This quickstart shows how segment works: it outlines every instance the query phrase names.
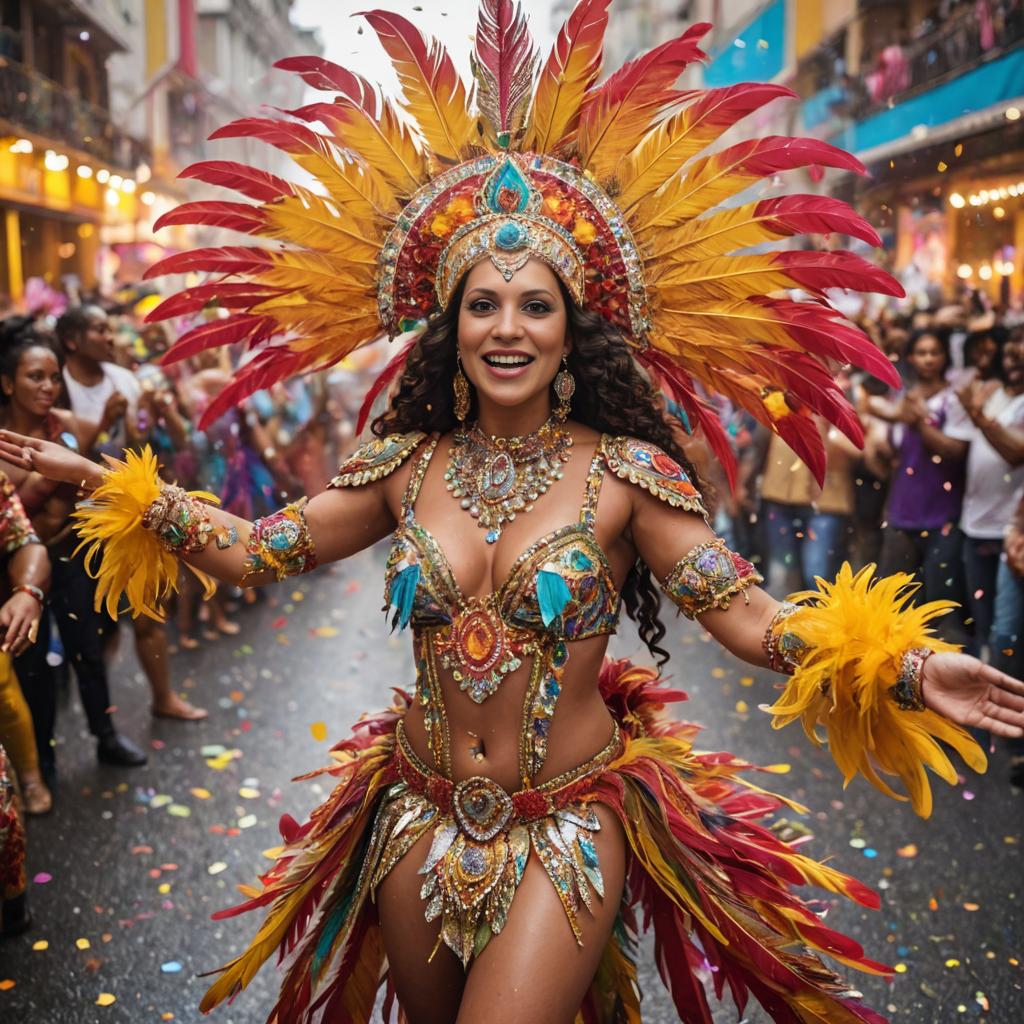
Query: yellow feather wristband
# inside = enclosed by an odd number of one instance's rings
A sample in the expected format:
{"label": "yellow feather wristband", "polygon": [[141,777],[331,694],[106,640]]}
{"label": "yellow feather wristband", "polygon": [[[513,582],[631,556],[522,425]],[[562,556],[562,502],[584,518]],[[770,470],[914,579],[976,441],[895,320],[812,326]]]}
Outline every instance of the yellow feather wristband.
{"label": "yellow feather wristband", "polygon": [[788,599],[799,607],[777,625],[778,630],[798,637],[806,649],[779,699],[767,709],[773,716],[773,728],[780,728],[799,718],[808,737],[820,747],[825,741],[847,784],[859,773],[888,796],[905,801],[878,773],[901,778],[917,815],[929,817],[933,804],[926,766],[952,785],[957,781],[956,771],[937,740],[950,744],[973,770],[983,773],[988,765],[983,751],[967,732],[932,710],[902,711],[888,692],[898,677],[901,655],[910,648],[929,648],[936,652],[957,651],[957,647],[935,637],[929,623],[956,606],[952,601],[937,601],[917,606],[910,603],[917,587],[910,575],[901,573],[875,580],[873,564],[855,574],[845,562],[833,583],[818,579],[819,590],[799,592]]}
{"label": "yellow feather wristband", "polygon": [[[80,541],[75,553],[86,547],[85,563],[87,571],[98,581],[95,603],[97,611],[105,604],[108,613],[116,618],[122,593],[126,597],[133,618],[143,614],[162,622],[164,617],[160,607],[164,598],[176,590],[180,563],[142,523],[143,515],[160,494],[162,485],[157,470],[157,458],[147,445],[140,453],[125,451],[125,462],[110,461],[103,481],[73,512]],[[192,568],[203,584],[208,598],[214,593],[215,585],[208,576]],[[220,504],[215,495],[196,491],[189,494],[210,503]]]}

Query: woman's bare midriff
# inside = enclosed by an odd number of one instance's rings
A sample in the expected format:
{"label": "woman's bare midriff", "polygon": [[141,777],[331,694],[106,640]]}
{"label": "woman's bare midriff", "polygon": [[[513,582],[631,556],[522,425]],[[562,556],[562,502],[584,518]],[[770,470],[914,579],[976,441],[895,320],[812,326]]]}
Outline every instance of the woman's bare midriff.
{"label": "woman's bare midriff", "polygon": [[[493,779],[510,793],[520,789],[519,752],[522,739],[523,704],[530,678],[531,660],[526,658],[522,667],[505,677],[498,690],[482,704],[475,704],[459,687],[448,671],[438,668],[449,726],[452,773],[454,782],[477,775]],[[598,676],[609,638],[596,637],[568,644],[569,658],[563,674],[563,686],[549,736],[548,753],[544,768],[533,781],[535,786],[587,761],[604,748],[612,734],[613,722],[598,689]],[[415,704],[406,716],[405,729],[413,749],[426,764],[435,765],[427,744],[423,709]]]}

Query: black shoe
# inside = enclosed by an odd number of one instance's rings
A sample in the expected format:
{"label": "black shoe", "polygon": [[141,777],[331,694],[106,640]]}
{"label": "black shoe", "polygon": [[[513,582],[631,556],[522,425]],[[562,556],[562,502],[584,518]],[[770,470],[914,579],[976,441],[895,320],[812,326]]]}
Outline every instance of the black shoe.
{"label": "black shoe", "polygon": [[97,757],[100,763],[125,767],[135,767],[145,765],[148,759],[142,749],[126,737],[116,733],[112,733],[100,738],[97,745]]}
{"label": "black shoe", "polygon": [[0,937],[5,938],[13,937],[24,933],[31,925],[32,919],[28,910],[26,893],[23,893],[16,897],[2,901],[2,916],[0,916]]}

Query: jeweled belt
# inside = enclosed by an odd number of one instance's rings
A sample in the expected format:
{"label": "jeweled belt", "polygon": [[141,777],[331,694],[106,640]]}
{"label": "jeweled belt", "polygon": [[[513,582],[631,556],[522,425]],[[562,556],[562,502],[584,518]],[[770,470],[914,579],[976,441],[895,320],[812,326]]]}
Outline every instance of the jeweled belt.
{"label": "jeweled belt", "polygon": [[443,812],[452,813],[465,834],[481,842],[495,837],[512,819],[525,822],[544,817],[580,799],[591,789],[594,780],[622,751],[622,738],[617,722],[610,741],[600,752],[586,762],[534,788],[526,788],[510,794],[497,782],[484,776],[475,776],[455,783],[429,768],[412,749],[405,734],[403,723],[399,722],[396,731],[396,743],[392,765],[395,774],[413,790],[425,796]]}

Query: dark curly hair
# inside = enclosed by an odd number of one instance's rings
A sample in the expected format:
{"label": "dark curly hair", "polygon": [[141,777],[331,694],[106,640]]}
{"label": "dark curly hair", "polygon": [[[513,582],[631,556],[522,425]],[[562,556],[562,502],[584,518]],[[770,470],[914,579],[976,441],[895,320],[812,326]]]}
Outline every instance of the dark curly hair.
{"label": "dark curly hair", "polygon": [[[682,465],[693,481],[699,478],[681,447],[658,392],[634,360],[620,331],[598,314],[578,306],[559,283],[568,314],[568,331],[573,346],[566,362],[577,383],[569,417],[597,431],[617,435],[628,435],[657,445]],[[459,425],[453,410],[452,380],[456,370],[457,328],[465,277],[445,310],[433,314],[424,333],[412,349],[390,406],[370,427],[376,436],[417,430],[444,434]],[[659,645],[667,630],[660,618],[661,595],[648,566],[639,558],[628,574],[621,592],[627,615],[637,623],[639,635],[660,666],[668,660],[668,652]],[[476,401],[474,393],[470,417],[476,416]]]}
{"label": "dark curly hair", "polygon": [[[22,358],[26,352],[34,348],[42,348],[51,352],[56,356],[59,366],[63,367],[63,356],[49,335],[32,316],[15,315],[0,320],[0,375],[14,379]],[[9,404],[11,398],[0,391],[0,405]]]}

